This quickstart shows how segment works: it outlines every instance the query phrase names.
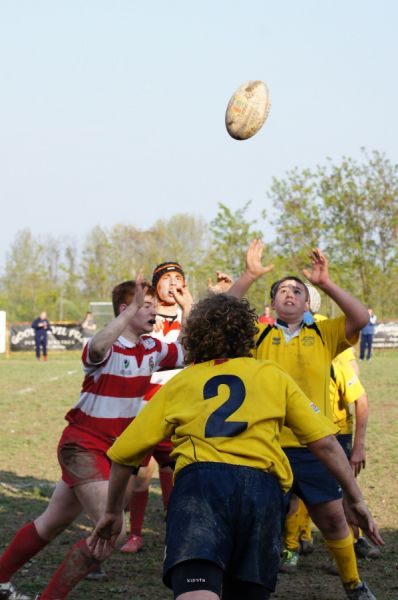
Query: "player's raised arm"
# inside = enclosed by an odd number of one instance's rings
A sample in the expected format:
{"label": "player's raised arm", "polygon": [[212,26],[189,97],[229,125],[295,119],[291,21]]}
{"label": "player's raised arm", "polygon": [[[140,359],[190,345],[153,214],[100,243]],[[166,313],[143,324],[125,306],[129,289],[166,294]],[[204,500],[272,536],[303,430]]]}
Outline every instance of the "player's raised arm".
{"label": "player's raised arm", "polygon": [[128,305],[121,305],[119,314],[105,327],[94,336],[90,342],[89,351],[90,360],[94,363],[98,363],[102,361],[114,343],[127,327],[127,325],[144,303],[146,293],[148,288],[143,286],[143,277],[140,272],[135,279],[136,286],[132,302]]}
{"label": "player's raised arm", "polygon": [[228,291],[227,294],[239,298],[243,297],[253,282],[273,269],[274,264],[262,265],[262,257],[264,246],[262,240],[254,239],[247,250],[246,259],[246,268],[244,272],[233,284]]}
{"label": "player's raised arm", "polygon": [[310,283],[318,287],[334,300],[346,316],[346,336],[348,340],[358,333],[366,324],[369,318],[367,310],[363,304],[346,291],[341,288],[330,279],[327,259],[318,248],[312,250],[310,255],[311,263],[311,270],[303,269],[303,273]]}

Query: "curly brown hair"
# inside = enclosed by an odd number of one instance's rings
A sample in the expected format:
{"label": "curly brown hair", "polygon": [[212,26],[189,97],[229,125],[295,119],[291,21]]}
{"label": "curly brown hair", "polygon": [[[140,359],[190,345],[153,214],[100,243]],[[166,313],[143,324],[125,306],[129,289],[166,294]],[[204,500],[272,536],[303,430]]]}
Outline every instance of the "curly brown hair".
{"label": "curly brown hair", "polygon": [[258,332],[257,323],[257,316],[255,310],[251,308],[249,302],[245,299],[240,299],[224,294],[212,294],[198,302],[193,308],[184,327],[182,341],[185,351],[185,360],[187,364],[204,362],[212,359],[244,357],[251,356],[251,349],[255,347],[254,336]]}

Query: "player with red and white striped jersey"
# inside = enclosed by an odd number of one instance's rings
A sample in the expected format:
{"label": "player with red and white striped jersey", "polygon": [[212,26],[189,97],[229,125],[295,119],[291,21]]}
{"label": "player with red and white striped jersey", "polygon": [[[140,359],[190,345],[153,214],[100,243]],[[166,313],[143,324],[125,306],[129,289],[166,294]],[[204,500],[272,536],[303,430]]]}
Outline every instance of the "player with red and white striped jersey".
{"label": "player with red and white striped jersey", "polygon": [[[58,456],[62,472],[61,480],[57,484],[47,509],[36,519],[22,527],[0,557],[0,591],[3,598],[28,598],[14,590],[10,580],[17,571],[75,520],[80,513],[85,512],[95,523],[103,512],[107,495],[110,465],[106,452],[115,439],[135,417],[145,403],[144,398],[152,373],[163,366],[167,368],[182,365],[183,359],[180,343],[166,344],[147,335],[152,331],[156,315],[156,300],[148,291],[148,287],[140,276],[134,281],[127,281],[115,287],[112,296],[115,318],[101,331],[94,336],[82,352],[85,376],[81,395],[77,405],[65,415],[69,422],[61,437],[58,449]],[[40,595],[41,600],[63,600],[82,578],[99,565],[90,553],[84,538],[71,547],[45,589]],[[188,305],[183,292],[175,296],[185,311]]]}

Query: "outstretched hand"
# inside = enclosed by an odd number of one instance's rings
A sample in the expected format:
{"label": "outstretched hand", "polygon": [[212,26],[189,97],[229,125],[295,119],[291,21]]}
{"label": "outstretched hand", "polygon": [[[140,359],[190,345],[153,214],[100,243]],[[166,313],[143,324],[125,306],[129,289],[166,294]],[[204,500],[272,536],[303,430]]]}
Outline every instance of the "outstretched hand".
{"label": "outstretched hand", "polygon": [[313,248],[309,256],[311,263],[311,272],[307,269],[303,269],[303,273],[310,283],[316,286],[321,287],[326,284],[329,280],[328,261],[327,259],[318,248]]}
{"label": "outstretched hand", "polygon": [[136,276],[135,280],[136,286],[132,303],[136,306],[137,309],[141,308],[144,304],[146,295],[149,287],[143,285],[144,279],[142,270],[140,270]]}
{"label": "outstretched hand", "polygon": [[91,553],[97,561],[102,561],[110,556],[115,546],[118,537],[122,529],[123,517],[122,515],[116,515],[107,513],[99,520],[93,531],[87,539],[87,545]]}
{"label": "outstretched hand", "polygon": [[261,261],[263,252],[265,246],[261,240],[255,239],[251,243],[247,251],[246,258],[246,272],[253,281],[272,270],[274,266],[273,264],[263,265]]}
{"label": "outstretched hand", "polygon": [[233,279],[227,274],[216,270],[216,281],[214,285],[210,276],[208,279],[207,286],[209,291],[216,293],[226,293],[229,289],[233,283]]}
{"label": "outstretched hand", "polygon": [[360,527],[365,533],[372,543],[378,546],[384,545],[384,541],[380,534],[377,526],[368,508],[363,500],[354,504],[348,504],[344,498],[343,499],[344,509],[348,523]]}

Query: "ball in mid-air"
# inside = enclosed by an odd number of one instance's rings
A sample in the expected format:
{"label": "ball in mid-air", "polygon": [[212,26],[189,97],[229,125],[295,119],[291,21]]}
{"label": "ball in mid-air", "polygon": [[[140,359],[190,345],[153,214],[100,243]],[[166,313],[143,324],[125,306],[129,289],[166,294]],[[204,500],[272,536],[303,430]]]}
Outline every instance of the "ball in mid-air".
{"label": "ball in mid-air", "polygon": [[255,135],[263,125],[269,113],[270,107],[270,96],[268,88],[264,82],[256,80],[254,81],[249,81],[239,87],[232,96],[227,106],[225,118],[226,128],[230,136],[237,140],[245,140]]}

